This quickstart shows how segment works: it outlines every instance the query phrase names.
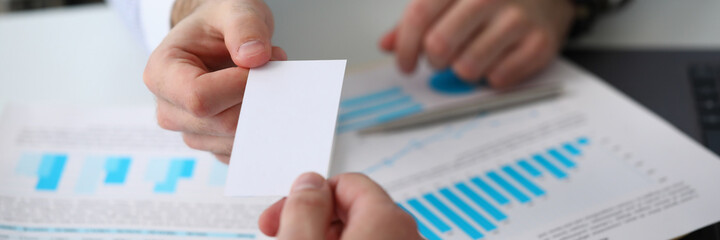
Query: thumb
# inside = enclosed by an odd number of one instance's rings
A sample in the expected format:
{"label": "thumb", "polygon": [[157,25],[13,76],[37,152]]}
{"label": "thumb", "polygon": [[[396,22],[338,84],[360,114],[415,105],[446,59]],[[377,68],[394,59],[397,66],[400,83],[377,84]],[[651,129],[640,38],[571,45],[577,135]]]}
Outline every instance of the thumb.
{"label": "thumb", "polygon": [[315,173],[305,173],[298,177],[292,187],[291,192],[285,201],[280,218],[280,222],[278,235],[278,239],[296,239],[305,240],[324,239],[330,227],[334,211],[332,192],[328,183],[323,177]]}
{"label": "thumb", "polygon": [[271,40],[273,32],[274,23],[272,14],[267,6],[261,1],[243,1],[234,3],[239,6],[231,6],[231,11],[220,11],[228,15],[220,18],[222,21],[222,30],[225,43],[234,63],[239,67],[250,68],[261,66],[268,62],[272,56],[272,47]]}

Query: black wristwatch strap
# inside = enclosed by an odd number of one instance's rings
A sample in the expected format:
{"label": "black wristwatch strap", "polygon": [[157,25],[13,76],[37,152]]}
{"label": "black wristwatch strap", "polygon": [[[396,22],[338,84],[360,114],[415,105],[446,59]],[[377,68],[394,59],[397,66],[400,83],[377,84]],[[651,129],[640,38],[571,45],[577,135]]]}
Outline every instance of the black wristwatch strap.
{"label": "black wristwatch strap", "polygon": [[595,23],[598,17],[602,15],[616,10],[624,6],[632,0],[571,0],[575,7],[575,18],[569,33],[569,37],[573,38],[583,34],[589,31]]}

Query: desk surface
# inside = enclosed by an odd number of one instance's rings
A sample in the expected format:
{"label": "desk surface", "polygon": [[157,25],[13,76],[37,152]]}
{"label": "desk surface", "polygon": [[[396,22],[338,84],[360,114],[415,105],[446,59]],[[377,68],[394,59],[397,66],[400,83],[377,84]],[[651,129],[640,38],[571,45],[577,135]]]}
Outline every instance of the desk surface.
{"label": "desk surface", "polygon": [[[143,85],[141,77],[147,54],[126,28],[115,12],[103,5],[0,15],[0,85],[0,109],[7,103],[99,105],[126,105],[153,104],[153,98]],[[267,0],[276,17],[276,30],[274,43],[285,48],[291,59],[328,59],[349,58],[350,67],[361,65],[386,57],[376,49],[377,38],[394,24],[408,1],[391,1],[375,0],[360,1],[344,0],[317,0],[299,1]],[[573,45],[580,47],[671,47],[692,48],[703,47],[720,48],[720,33],[716,25],[720,20],[720,1],[710,0],[676,1],[672,0],[636,0],[628,8],[601,21],[594,31]]]}

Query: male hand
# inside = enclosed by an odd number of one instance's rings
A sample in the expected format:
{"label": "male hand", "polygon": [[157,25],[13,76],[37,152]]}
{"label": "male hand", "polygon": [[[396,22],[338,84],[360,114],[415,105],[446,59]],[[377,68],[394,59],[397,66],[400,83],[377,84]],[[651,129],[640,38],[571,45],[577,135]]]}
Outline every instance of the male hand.
{"label": "male hand", "polygon": [[313,240],[320,239],[372,239],[379,240],[384,239],[393,240],[398,239],[421,240],[414,219],[397,205],[393,201],[381,187],[364,175],[351,173],[339,175],[331,178],[327,181],[321,176],[315,173],[305,173],[296,180],[288,197],[277,202],[268,208],[261,216],[259,222],[260,229],[267,235],[283,239]]}
{"label": "male hand", "polygon": [[573,16],[573,9],[570,0],[413,0],[410,4],[397,26],[382,38],[380,43],[381,49],[394,52],[400,68],[406,72],[413,72],[420,54],[424,53],[432,66],[437,69],[451,67],[458,76],[470,82],[476,82],[485,76],[493,87],[504,88],[513,86],[537,72],[550,62],[557,53],[564,40]]}
{"label": "male hand", "polygon": [[150,57],[143,76],[145,84],[157,97],[157,119],[160,126],[165,129],[182,132],[185,143],[192,148],[211,152],[222,161],[228,163],[249,68],[261,66],[270,60],[286,60],[286,54],[281,48],[271,46],[271,39],[274,25],[273,17],[267,5],[260,0],[177,0],[172,13],[172,23],[174,27]]}

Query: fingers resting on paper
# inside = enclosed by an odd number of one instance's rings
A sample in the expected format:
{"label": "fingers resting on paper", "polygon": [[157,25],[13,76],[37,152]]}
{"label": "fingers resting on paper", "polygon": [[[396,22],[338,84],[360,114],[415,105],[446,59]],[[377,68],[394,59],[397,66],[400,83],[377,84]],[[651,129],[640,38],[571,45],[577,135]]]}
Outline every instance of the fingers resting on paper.
{"label": "fingers resting on paper", "polygon": [[394,53],[400,69],[406,72],[412,72],[422,54],[435,69],[452,68],[460,78],[469,82],[475,82],[487,77],[493,87],[504,88],[513,86],[538,72],[556,56],[563,42],[573,16],[573,9],[570,2],[558,0],[412,0],[406,9],[401,19],[394,28],[381,38],[380,47],[384,50]]}

